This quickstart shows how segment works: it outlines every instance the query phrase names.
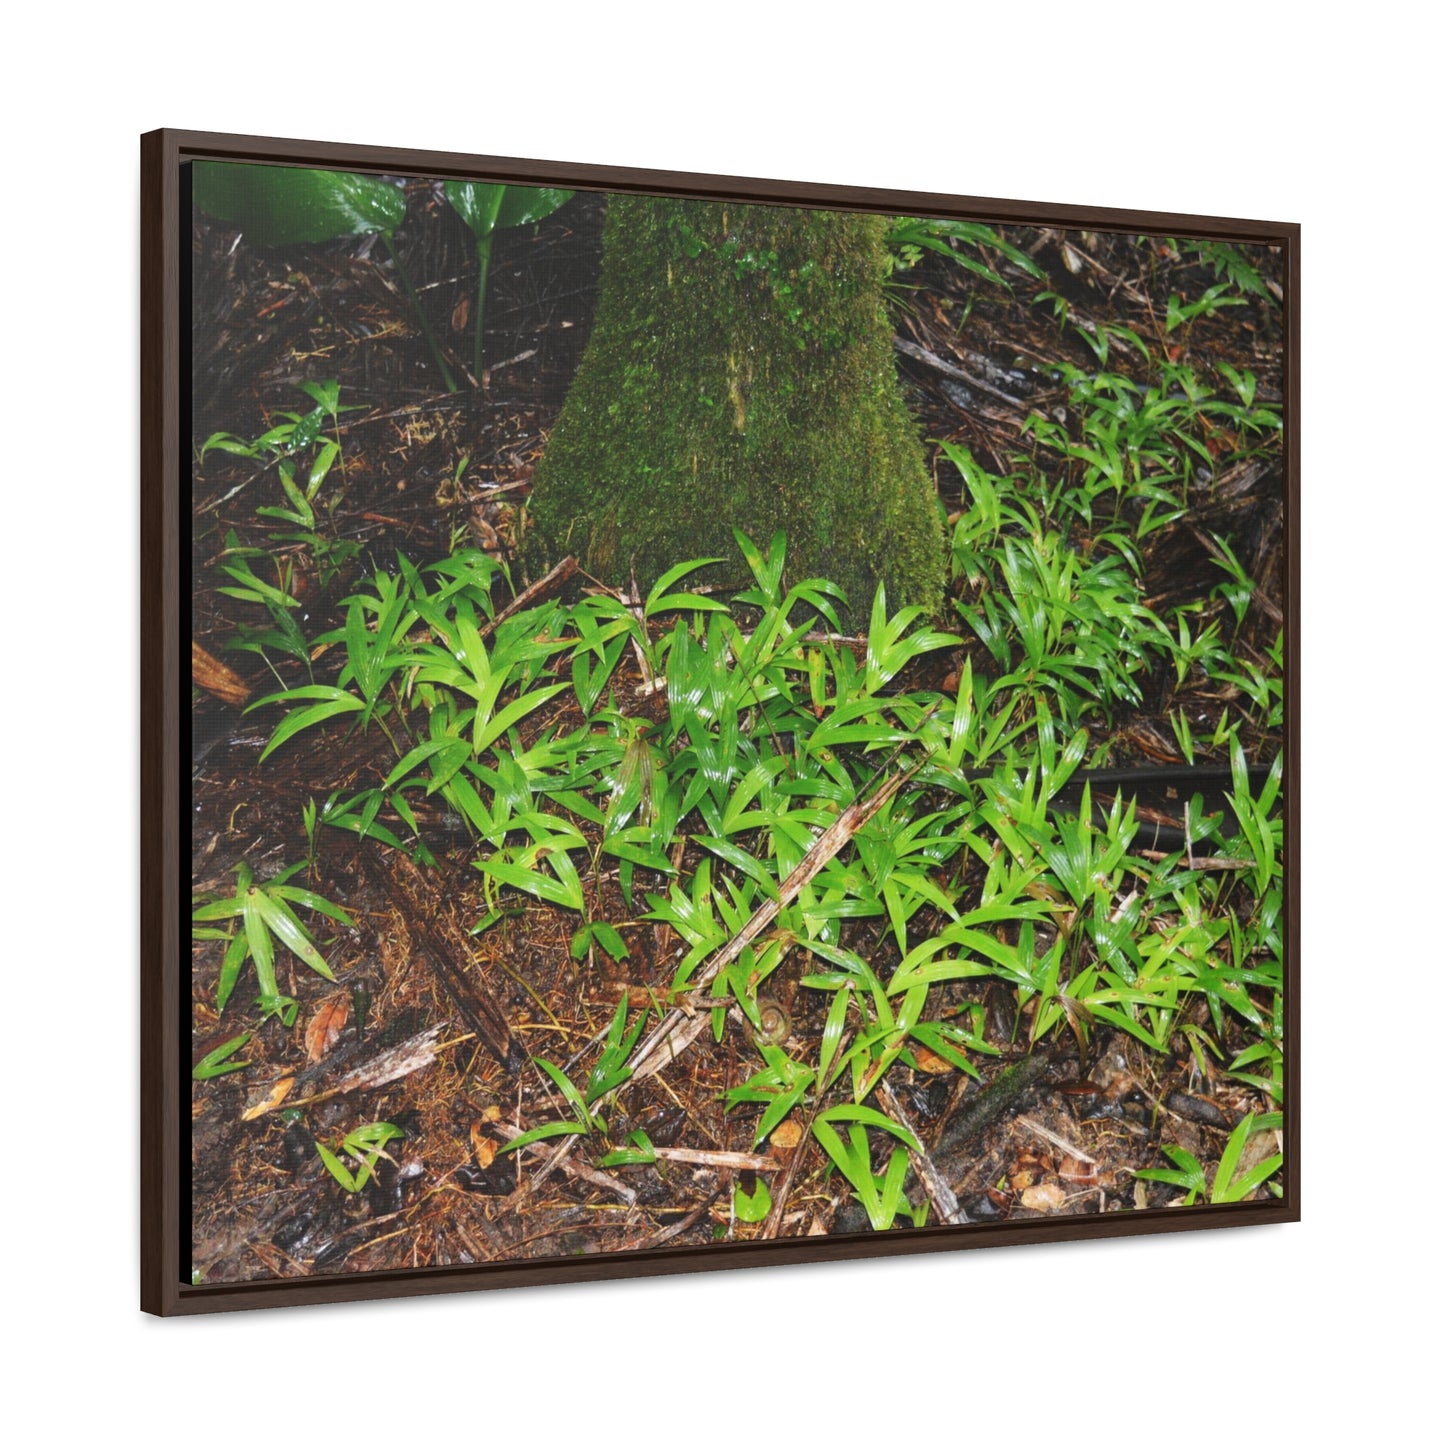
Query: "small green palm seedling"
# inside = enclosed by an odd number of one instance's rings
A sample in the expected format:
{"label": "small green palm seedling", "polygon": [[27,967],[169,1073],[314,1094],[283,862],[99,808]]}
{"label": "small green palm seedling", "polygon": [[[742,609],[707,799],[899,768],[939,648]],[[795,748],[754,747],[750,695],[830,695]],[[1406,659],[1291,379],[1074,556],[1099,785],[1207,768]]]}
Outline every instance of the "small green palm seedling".
{"label": "small green palm seedling", "polygon": [[629,955],[627,945],[615,928],[603,921],[597,920],[583,926],[574,933],[570,946],[570,954],[574,961],[579,962],[592,957],[596,947],[600,947],[617,963],[628,961]]}
{"label": "small green palm seedling", "polygon": [[1002,286],[1008,285],[990,262],[990,253],[1001,255],[1021,271],[1036,279],[1043,279],[1045,274],[1029,255],[1007,241],[991,228],[981,223],[937,218],[901,218],[893,222],[885,238],[895,269],[909,269],[921,259],[924,250],[936,251],[972,273]]}
{"label": "small green palm seedling", "polygon": [[[317,449],[308,474],[305,502],[297,506],[309,517],[310,505],[341,453],[339,414],[344,411],[366,410],[363,406],[339,404],[340,383],[333,379],[322,382],[304,381],[294,384],[314,402],[313,410],[307,413],[277,412],[283,419],[250,443],[230,432],[216,431],[202,444],[200,455],[202,462],[212,449],[251,459],[268,458],[272,460],[293,458],[316,445]],[[321,432],[329,418],[336,433],[335,439],[324,439]],[[283,512],[262,510],[262,514],[298,520]],[[286,467],[293,485],[288,494],[294,489],[295,470],[293,465]]]}
{"label": "small green palm seedling", "polygon": [[339,1156],[317,1140],[316,1149],[327,1170],[347,1193],[358,1194],[373,1176],[380,1158],[391,1159],[384,1147],[391,1141],[404,1137],[404,1130],[389,1122],[375,1122],[357,1128],[346,1135],[341,1142],[341,1151],[357,1162],[359,1167],[354,1174]]}
{"label": "small green palm seedling", "polygon": [[[339,415],[365,407],[339,404],[340,384],[334,379],[320,382],[302,381],[295,385],[315,403],[309,413],[277,412],[282,419],[252,442],[225,431],[215,432],[200,446],[201,462],[214,449],[250,459],[266,459],[266,469],[275,464],[288,506],[260,506],[257,515],[291,524],[300,530],[280,535],[279,541],[306,544],[315,558],[323,589],[360,552],[357,543],[337,540],[318,531],[316,504],[320,490],[339,458],[344,471]],[[297,479],[297,462],[313,447],[304,487]],[[323,437],[323,429],[329,419],[335,437]],[[334,508],[339,495],[333,494],[326,506]],[[297,605],[288,595],[287,605]]]}
{"label": "small green palm seedling", "polygon": [[498,1156],[544,1139],[568,1135],[587,1135],[595,1131],[606,1133],[606,1122],[589,1108],[581,1093],[559,1068],[542,1058],[535,1060],[560,1091],[573,1113],[574,1118],[555,1120],[525,1132],[498,1149]]}
{"label": "small green palm seedling", "polygon": [[1197,301],[1186,304],[1180,295],[1172,293],[1168,300],[1165,331],[1172,332],[1182,325],[1188,330],[1197,319],[1214,315],[1224,307],[1246,305],[1244,298],[1225,294],[1229,291],[1228,283],[1221,283],[1207,289]]}
{"label": "small green palm seedling", "polygon": [[[573,1118],[552,1121],[524,1133],[509,1142],[498,1153],[506,1153],[547,1138],[608,1132],[607,1121],[591,1108],[633,1076],[628,1061],[647,1022],[647,1013],[641,1014],[631,1029],[627,1027],[628,1003],[625,995],[619,1001],[598,1059],[589,1075],[584,1095],[559,1068],[542,1058],[535,1060],[560,1091],[573,1113]],[[634,1150],[615,1151],[604,1159],[607,1164],[649,1162],[656,1157],[643,1131],[636,1131],[630,1138]]]}
{"label": "small green palm seedling", "polygon": [[280,993],[275,974],[274,944],[277,940],[322,977],[334,982],[334,974],[291,906],[295,904],[350,926],[352,920],[339,906],[304,888],[291,885],[288,880],[306,865],[296,863],[266,882],[257,881],[249,864],[243,862],[236,867],[237,884],[234,896],[200,905],[192,913],[193,924],[205,924],[230,919],[241,919],[239,932],[207,927],[193,928],[193,938],[227,940],[217,993],[217,1010],[224,1010],[247,959],[253,959],[261,992],[258,1001],[263,1017],[279,1016],[288,1028],[296,1017],[297,1001]]}
{"label": "small green palm seedling", "polygon": [[484,302],[494,234],[497,229],[523,226],[543,220],[572,198],[574,191],[463,181],[447,181],[444,186],[447,198],[475,237],[478,265],[478,286],[474,322],[474,373],[480,379],[482,368]]}
{"label": "small green palm seedling", "polygon": [[302,701],[311,705],[290,711],[276,729],[262,753],[261,760],[302,730],[347,713],[357,713],[363,730],[376,715],[385,732],[384,707],[383,696],[396,678],[418,660],[410,650],[405,636],[417,617],[412,607],[409,581],[380,574],[373,581],[373,590],[345,599],[348,610],[344,626],[317,638],[317,646],[343,642],[348,656],[335,685],[308,685],[270,695],[250,705],[252,709],[276,702]]}
{"label": "small green palm seedling", "polygon": [[1221,1156],[1212,1187],[1208,1183],[1203,1165],[1193,1153],[1180,1147],[1165,1145],[1163,1151],[1177,1167],[1170,1169],[1146,1169],[1137,1171],[1137,1178],[1174,1185],[1186,1191],[1183,1205],[1192,1205],[1209,1188],[1209,1201],[1214,1204],[1236,1203],[1245,1199],[1277,1172],[1283,1163],[1283,1156],[1276,1153],[1260,1161],[1236,1177],[1242,1155],[1252,1134],[1281,1126],[1282,1114],[1275,1112],[1262,1115],[1246,1115],[1232,1132]]}
{"label": "small green palm seedling", "polygon": [[[919,1227],[925,1222],[928,1208],[926,1202],[914,1209],[902,1192],[908,1165],[908,1153],[894,1145],[882,1175],[874,1175],[865,1124],[888,1130],[915,1151],[921,1147],[909,1131],[876,1110],[859,1105],[842,1105],[827,1111],[814,1122],[812,1131],[835,1165],[853,1187],[857,1198],[867,1212],[870,1224],[875,1231],[889,1230],[900,1214]],[[847,1144],[832,1126],[833,1121],[849,1123]]]}
{"label": "small green palm seedling", "polygon": [[1163,247],[1211,268],[1216,276],[1229,282],[1243,295],[1256,297],[1265,302],[1277,300],[1257,269],[1238,248],[1222,241],[1199,239],[1177,239],[1169,238],[1160,243]]}

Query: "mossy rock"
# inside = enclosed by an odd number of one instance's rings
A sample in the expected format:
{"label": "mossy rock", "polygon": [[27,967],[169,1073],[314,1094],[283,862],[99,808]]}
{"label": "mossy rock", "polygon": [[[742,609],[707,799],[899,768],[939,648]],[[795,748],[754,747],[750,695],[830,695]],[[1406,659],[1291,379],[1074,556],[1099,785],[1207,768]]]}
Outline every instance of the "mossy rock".
{"label": "mossy rock", "polygon": [[636,580],[643,593],[660,574],[684,559],[715,555],[728,560],[688,580],[744,585],[748,577],[733,538],[734,525],[764,545],[776,530],[788,537],[788,578],[825,577],[847,590],[846,625],[865,626],[875,589],[884,583],[890,610],[915,603],[937,612],[944,596],[944,529],[920,440],[899,388],[882,288],[887,269],[882,218],[820,211],[614,196],[609,203],[599,300],[593,336],[533,480],[526,557],[533,572],[574,553],[591,575],[613,586]]}

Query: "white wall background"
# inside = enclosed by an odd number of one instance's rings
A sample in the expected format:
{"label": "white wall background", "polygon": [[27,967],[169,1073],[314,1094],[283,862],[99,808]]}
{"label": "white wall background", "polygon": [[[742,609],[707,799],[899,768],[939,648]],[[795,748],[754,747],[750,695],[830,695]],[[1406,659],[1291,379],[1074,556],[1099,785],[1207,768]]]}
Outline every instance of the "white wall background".
{"label": "white wall background", "polygon": [[[949,1438],[1313,1438],[1329,1433],[1411,1438],[1438,1285],[1440,932],[1431,815],[1438,802],[1435,611],[1440,547],[1440,138],[1432,51],[1397,0],[1361,7],[1347,24],[1280,6],[911,5],[859,10],[792,4],[301,6],[257,0],[249,5],[25,10],[32,31],[9,29],[6,265],[0,275],[7,530],[18,565],[5,592],[4,921],[8,1069],[0,1282],[24,1439],[140,1427],[147,1442],[355,1433],[369,1439],[802,1438],[815,1420],[837,1439],[892,1433]],[[136,1286],[137,134],[157,125],[1292,220],[1304,224],[1304,805],[1305,1223],[1288,1228],[308,1310],[159,1323],[137,1313]]]}

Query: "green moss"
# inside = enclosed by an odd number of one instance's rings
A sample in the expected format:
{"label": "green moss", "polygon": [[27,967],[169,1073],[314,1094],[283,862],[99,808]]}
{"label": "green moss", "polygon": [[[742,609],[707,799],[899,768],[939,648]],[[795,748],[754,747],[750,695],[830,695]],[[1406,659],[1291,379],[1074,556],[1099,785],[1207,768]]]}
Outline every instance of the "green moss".
{"label": "green moss", "polygon": [[536,570],[572,551],[593,575],[617,585],[634,573],[642,589],[678,560],[708,555],[727,557],[708,581],[746,580],[731,532],[734,524],[763,544],[779,528],[788,536],[790,577],[825,576],[847,588],[853,624],[865,620],[878,582],[886,584],[890,608],[915,603],[937,610],[944,588],[944,534],[920,442],[899,390],[881,292],[885,266],[882,218],[764,207],[615,197],[610,202],[597,316],[592,339],[534,480],[527,561]]}

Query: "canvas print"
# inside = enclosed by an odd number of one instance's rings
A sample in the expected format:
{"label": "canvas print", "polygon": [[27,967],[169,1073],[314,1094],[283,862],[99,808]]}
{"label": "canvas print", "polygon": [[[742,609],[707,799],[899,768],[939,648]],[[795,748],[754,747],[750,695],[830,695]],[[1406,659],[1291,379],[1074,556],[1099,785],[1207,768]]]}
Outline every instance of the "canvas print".
{"label": "canvas print", "polygon": [[190,936],[189,1281],[211,1285],[737,1246],[750,1241],[996,1229],[1002,1222],[1174,1211],[1280,1198],[1286,1110],[1284,753],[1287,615],[1284,254],[1244,242],[196,160],[185,168],[191,677]]}

